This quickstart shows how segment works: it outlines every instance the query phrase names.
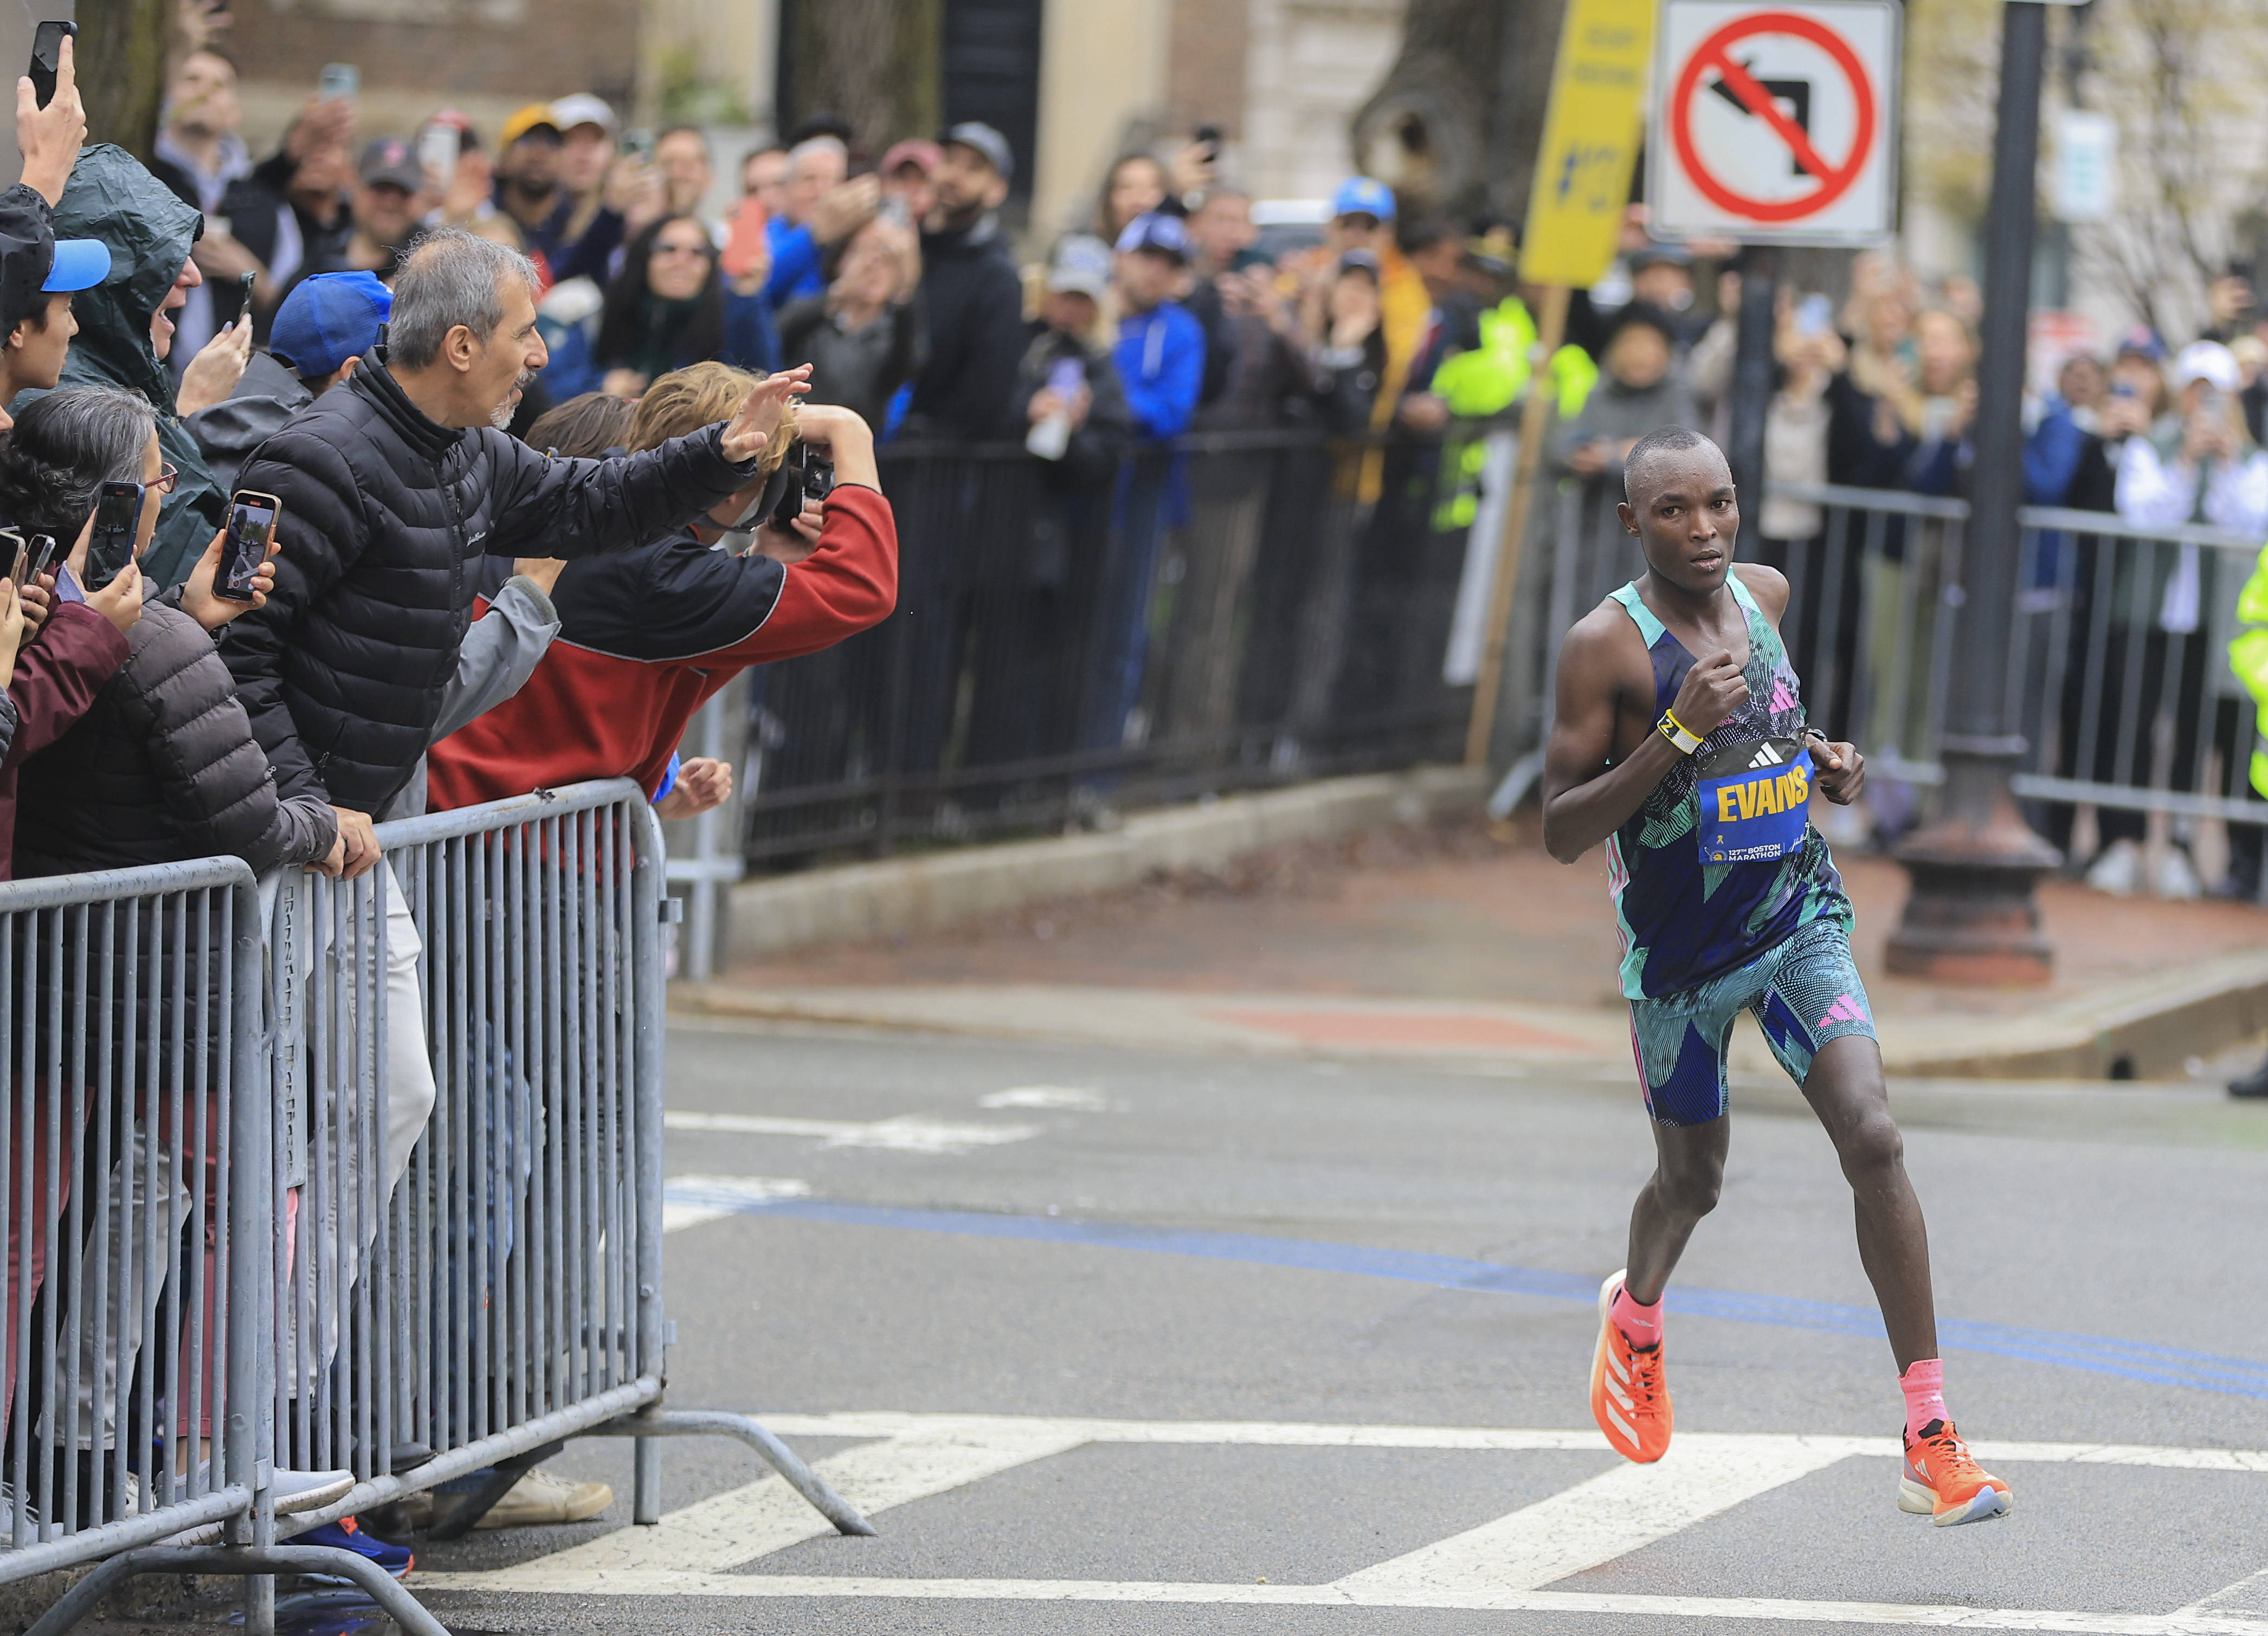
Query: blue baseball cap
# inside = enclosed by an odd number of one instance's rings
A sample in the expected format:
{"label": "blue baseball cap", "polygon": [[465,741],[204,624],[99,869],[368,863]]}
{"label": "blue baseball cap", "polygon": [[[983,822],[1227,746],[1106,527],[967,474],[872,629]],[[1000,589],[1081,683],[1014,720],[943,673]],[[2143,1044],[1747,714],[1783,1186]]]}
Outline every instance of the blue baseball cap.
{"label": "blue baseball cap", "polygon": [[1382,224],[1395,222],[1397,213],[1395,197],[1391,188],[1382,182],[1366,176],[1356,176],[1342,184],[1333,196],[1330,209],[1333,218],[1358,213],[1369,215]]}
{"label": "blue baseball cap", "polygon": [[40,289],[46,293],[73,292],[97,286],[107,280],[112,267],[111,253],[106,242],[93,239],[56,239],[53,265]]}
{"label": "blue baseball cap", "polygon": [[335,373],[348,358],[368,353],[391,313],[392,292],[369,271],[344,271],[309,276],[292,288],[276,316],[270,334],[270,353],[306,380]]}
{"label": "blue baseball cap", "polygon": [[1121,253],[1152,251],[1185,260],[1188,247],[1187,229],[1182,217],[1161,211],[1148,211],[1134,218],[1123,231],[1115,247]]}

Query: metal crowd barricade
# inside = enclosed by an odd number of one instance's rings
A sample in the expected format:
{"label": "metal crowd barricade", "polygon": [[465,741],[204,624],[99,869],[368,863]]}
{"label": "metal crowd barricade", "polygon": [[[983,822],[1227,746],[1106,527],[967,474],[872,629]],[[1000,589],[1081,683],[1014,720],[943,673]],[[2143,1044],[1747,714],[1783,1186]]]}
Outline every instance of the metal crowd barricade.
{"label": "metal crowd barricade", "polygon": [[2199,525],[2140,527],[2110,513],[2049,508],[2022,509],[2012,622],[2006,631],[1974,631],[1962,624],[1960,554],[1968,508],[1962,500],[1834,487],[1775,486],[1775,497],[1819,506],[1822,526],[1808,540],[1766,545],[1792,581],[1786,629],[1813,718],[1860,745],[1876,774],[1927,786],[1942,779],[1937,751],[1954,642],[1993,642],[2007,654],[2008,693],[2026,747],[2012,784],[2018,797],[2036,803],[2054,840],[2069,842],[2077,811],[2140,813],[2150,825],[2199,821],[2268,825],[2268,806],[2251,791],[2248,772],[2258,727],[2255,703],[2228,668],[2238,592],[2258,557],[2262,542]]}
{"label": "metal crowd barricade", "polygon": [[[659,826],[643,792],[620,779],[379,825],[384,864],[355,882],[287,870],[254,889],[240,864],[188,865],[234,884],[231,921],[253,965],[235,971],[239,1002],[265,935],[265,1020],[239,1048],[232,1125],[236,1213],[219,1219],[237,1246],[230,1281],[232,1460],[354,1473],[352,1491],[322,1509],[274,1518],[249,1481],[88,1541],[75,1561],[158,1537],[171,1542],[114,1558],[52,1607],[34,1631],[61,1632],[129,1574],[164,1571],[249,1574],[248,1625],[273,1630],[272,1574],[319,1571],[355,1576],[405,1629],[441,1636],[441,1625],[365,1559],[271,1542],[478,1471],[491,1473],[434,1532],[461,1535],[521,1474],[574,1435],[637,1437],[633,1522],[660,1518],[658,1437],[711,1434],[744,1440],[843,1532],[873,1530],[758,1422],[741,1415],[664,1410],[662,1167],[664,862]],[[86,914],[66,880],[42,888]],[[208,1524],[235,1517],[233,1537]]]}
{"label": "metal crowd barricade", "polygon": [[262,1255],[261,1157],[267,1134],[257,1049],[261,972],[253,876],[240,861],[208,861],[0,884],[0,1202],[9,1232],[0,1448],[0,1583],[87,1562],[210,1523],[248,1542],[265,1472],[256,1415],[257,1308],[246,1299]]}

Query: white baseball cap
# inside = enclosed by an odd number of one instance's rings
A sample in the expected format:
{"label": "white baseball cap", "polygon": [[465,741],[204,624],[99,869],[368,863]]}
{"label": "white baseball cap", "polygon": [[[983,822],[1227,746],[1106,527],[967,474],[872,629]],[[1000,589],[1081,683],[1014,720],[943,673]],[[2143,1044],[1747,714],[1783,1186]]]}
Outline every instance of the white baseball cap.
{"label": "white baseball cap", "polygon": [[2178,392],[2195,381],[2204,380],[2222,392],[2235,392],[2241,385],[2241,369],[2233,353],[2225,344],[2211,341],[2198,341],[2188,345],[2179,354],[2174,368],[2174,387]]}
{"label": "white baseball cap", "polygon": [[607,102],[594,94],[585,92],[568,95],[555,101],[549,110],[551,120],[563,134],[580,125],[590,124],[599,126],[611,136],[619,128],[617,116]]}

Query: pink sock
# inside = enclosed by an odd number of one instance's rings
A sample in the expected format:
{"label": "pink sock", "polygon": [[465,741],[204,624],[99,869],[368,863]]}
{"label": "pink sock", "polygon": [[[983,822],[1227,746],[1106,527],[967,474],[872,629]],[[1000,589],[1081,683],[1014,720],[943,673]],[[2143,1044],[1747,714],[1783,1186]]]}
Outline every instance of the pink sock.
{"label": "pink sock", "polygon": [[1942,1391],[1943,1368],[1940,1360],[1930,1359],[1914,1361],[1901,1376],[1901,1385],[1907,1405],[1907,1434],[1918,1439],[1931,1422],[1949,1420]]}
{"label": "pink sock", "polygon": [[1659,1300],[1649,1306],[1635,1302],[1625,1287],[1617,1290],[1609,1306],[1609,1316],[1634,1346],[1645,1348],[1659,1345],[1662,1338],[1662,1302]]}

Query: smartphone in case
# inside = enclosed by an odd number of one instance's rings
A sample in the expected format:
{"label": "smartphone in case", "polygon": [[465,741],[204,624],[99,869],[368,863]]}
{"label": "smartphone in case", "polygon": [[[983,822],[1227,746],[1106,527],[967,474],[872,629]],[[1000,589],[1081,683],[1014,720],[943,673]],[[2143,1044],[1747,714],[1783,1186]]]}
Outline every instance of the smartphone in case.
{"label": "smartphone in case", "polygon": [[453,184],[460,156],[460,133],[448,124],[432,123],[424,128],[418,139],[418,156],[421,167],[445,194]]}
{"label": "smartphone in case", "polygon": [[19,590],[26,585],[35,583],[48,572],[56,557],[56,542],[53,536],[42,533],[35,533],[28,538],[26,557],[21,573],[15,577]]}
{"label": "smartphone in case", "polygon": [[213,590],[216,596],[248,604],[254,598],[254,584],[261,564],[267,561],[280,516],[280,501],[274,495],[251,491],[239,491],[232,495],[227,532],[220,568]]}
{"label": "smartphone in case", "polygon": [[91,592],[106,587],[132,561],[144,493],[144,486],[135,482],[108,481],[102,485],[81,579],[84,590]]}
{"label": "smartphone in case", "polygon": [[320,71],[319,80],[319,98],[325,101],[338,100],[355,96],[359,90],[359,72],[357,65],[350,63],[334,62],[325,65]]}
{"label": "smartphone in case", "polygon": [[45,108],[53,101],[60,67],[60,51],[63,40],[77,35],[77,25],[69,20],[46,20],[37,24],[28,71],[33,83],[38,107]]}

